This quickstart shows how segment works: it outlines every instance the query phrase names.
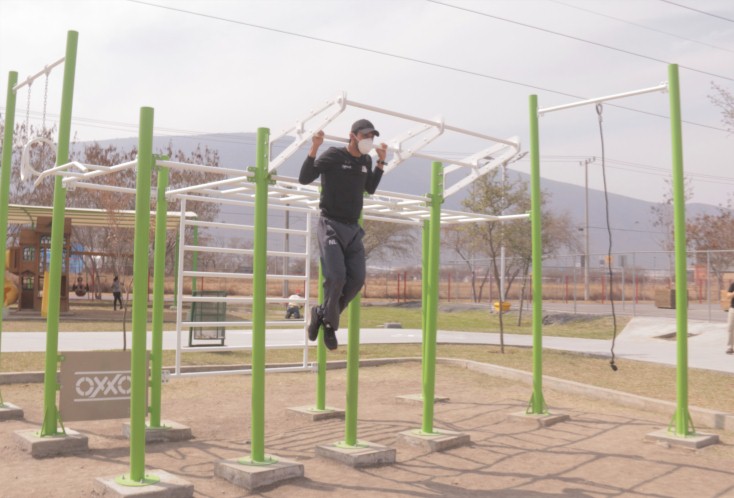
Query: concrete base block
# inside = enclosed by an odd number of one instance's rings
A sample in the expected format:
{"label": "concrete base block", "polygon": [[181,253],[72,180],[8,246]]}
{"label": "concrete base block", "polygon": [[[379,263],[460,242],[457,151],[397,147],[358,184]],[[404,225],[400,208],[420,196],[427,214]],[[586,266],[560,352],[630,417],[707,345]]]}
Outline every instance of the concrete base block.
{"label": "concrete base block", "polygon": [[191,498],[194,494],[194,485],[179,477],[159,469],[153,469],[145,475],[147,476],[151,475],[161,479],[157,482],[148,485],[128,486],[118,483],[116,480],[118,476],[105,477],[96,479],[94,484],[95,496],[118,498],[128,497],[143,498],[151,498],[155,497],[168,498]]}
{"label": "concrete base block", "polygon": [[655,442],[670,447],[679,447],[693,449],[697,449],[719,443],[719,436],[714,434],[697,433],[687,436],[678,436],[665,429],[648,433],[645,437],[645,441]]}
{"label": "concrete base block", "polygon": [[66,435],[48,436],[40,437],[38,429],[30,429],[15,431],[16,439],[21,449],[29,453],[33,458],[42,458],[84,452],[88,451],[88,437],[73,430],[66,428]]}
{"label": "concrete base block", "polygon": [[[146,443],[169,442],[185,441],[193,438],[191,428],[170,420],[161,420],[162,427],[158,428],[151,428],[146,425]],[[123,436],[129,439],[130,435],[130,422],[124,422],[122,429]]]}
{"label": "concrete base block", "polygon": [[528,414],[524,411],[510,414],[508,417],[509,420],[515,422],[521,422],[541,427],[549,427],[558,423],[570,420],[570,416],[566,414],[543,414],[539,415],[535,414]]}
{"label": "concrete base block", "polygon": [[[422,394],[410,394],[406,395],[395,396],[396,403],[406,404],[419,405],[423,405],[423,398]],[[434,395],[434,404],[439,403],[444,403],[449,402],[449,397]]]}
{"label": "concrete base block", "polygon": [[343,410],[330,407],[327,407],[323,410],[319,410],[312,406],[301,406],[299,407],[291,407],[287,408],[287,414],[294,417],[308,420],[312,422],[335,418],[344,419],[345,415],[345,411]]}
{"label": "concrete base block", "polygon": [[399,433],[400,440],[415,446],[420,446],[432,452],[439,452],[458,447],[470,444],[471,440],[468,434],[445,430],[435,430],[435,434],[425,434],[418,430],[410,430]]}
{"label": "concrete base block", "polygon": [[19,419],[23,419],[24,413],[22,409],[12,403],[4,402],[4,404],[0,406],[0,421],[6,420]]}
{"label": "concrete base block", "polygon": [[340,446],[340,443],[317,446],[316,451],[317,455],[335,460],[355,468],[362,467],[369,467],[393,464],[396,460],[396,450],[382,445],[362,441],[358,441],[357,445],[353,447]]}
{"label": "concrete base block", "polygon": [[271,464],[244,464],[239,462],[239,459],[231,459],[218,462],[215,468],[215,475],[224,479],[237,486],[251,491],[283,481],[303,477],[304,475],[304,465],[290,460],[274,457],[277,461]]}

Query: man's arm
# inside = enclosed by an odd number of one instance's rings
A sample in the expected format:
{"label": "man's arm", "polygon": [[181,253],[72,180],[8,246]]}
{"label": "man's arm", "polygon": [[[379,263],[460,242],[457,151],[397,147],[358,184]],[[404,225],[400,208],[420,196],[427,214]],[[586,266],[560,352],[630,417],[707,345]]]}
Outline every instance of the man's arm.
{"label": "man's arm", "polygon": [[312,138],[312,143],[308,154],[302,165],[299,177],[299,183],[304,184],[308,184],[319,178],[320,172],[315,166],[315,161],[319,147],[323,144],[324,138],[324,132],[319,130]]}
{"label": "man's arm", "polygon": [[387,151],[387,145],[383,142],[380,146],[375,148],[378,158],[375,169],[369,174],[365,185],[365,191],[371,195],[375,193],[382,177],[384,165],[387,164],[385,160]]}

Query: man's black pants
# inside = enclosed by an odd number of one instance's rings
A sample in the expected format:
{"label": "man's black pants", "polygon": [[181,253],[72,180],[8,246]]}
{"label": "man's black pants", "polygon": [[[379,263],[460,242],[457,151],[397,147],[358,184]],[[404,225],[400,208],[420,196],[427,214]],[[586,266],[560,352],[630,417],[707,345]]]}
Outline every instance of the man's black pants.
{"label": "man's black pants", "polygon": [[331,325],[334,330],[338,330],[340,314],[359,292],[364,284],[366,275],[365,251],[363,244],[364,230],[356,223],[352,224],[340,222],[321,216],[318,223],[317,234],[321,257],[322,270],[324,277],[323,287],[324,293],[324,298],[322,310],[324,323]]}

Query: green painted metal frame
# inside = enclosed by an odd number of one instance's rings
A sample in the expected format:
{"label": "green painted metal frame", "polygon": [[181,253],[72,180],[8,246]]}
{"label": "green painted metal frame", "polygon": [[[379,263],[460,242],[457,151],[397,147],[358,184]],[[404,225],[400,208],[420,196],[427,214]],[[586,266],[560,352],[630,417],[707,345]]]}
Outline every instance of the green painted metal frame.
{"label": "green painted metal frame", "polygon": [[146,354],[149,264],[148,260],[150,221],[150,207],[151,179],[154,162],[153,145],[154,110],[149,107],[141,107],[140,115],[137,168],[136,175],[135,223],[133,265],[132,332],[131,361],[130,443],[130,474],[117,477],[116,481],[120,484],[130,486],[153,484],[159,480],[158,476],[145,474],[146,421],[148,371],[146,360]]}
{"label": "green painted metal frame", "polygon": [[[427,268],[428,274],[423,277],[427,280],[425,302],[425,326],[423,350],[423,371],[422,388],[423,408],[422,425],[419,433],[428,435],[435,434],[433,425],[434,415],[436,347],[439,289],[440,233],[440,226],[441,206],[443,202],[443,166],[441,162],[433,162],[431,173],[430,216],[429,233],[427,239]],[[424,234],[424,251],[426,247],[426,238]]]}
{"label": "green painted metal frame", "polygon": [[[49,281],[46,335],[46,348],[44,390],[44,416],[39,436],[55,436],[64,432],[63,426],[59,432],[60,419],[56,399],[56,394],[59,388],[57,381],[58,356],[58,340],[60,309],[60,295],[63,260],[63,247],[66,191],[62,183],[62,177],[56,175],[54,186],[50,257],[50,266],[47,277]],[[78,40],[78,33],[70,30],[67,34],[62,95],[57,151],[56,166],[69,162],[69,149],[74,85]]]}
{"label": "green painted metal frame", "polygon": [[537,96],[532,94],[529,98],[530,124],[531,193],[531,222],[532,244],[532,277],[531,281],[533,292],[532,296],[533,306],[532,318],[533,368],[533,392],[526,413],[529,414],[540,415],[548,413],[542,390],[542,270],[542,229],[540,187],[540,164],[538,110]]}
{"label": "green painted metal frame", "polygon": [[[8,86],[6,95],[4,131],[3,142],[2,159],[0,165],[0,206],[7,206],[9,203],[9,188],[12,163],[13,136],[15,124],[16,94],[12,89],[17,83],[18,73],[14,71],[10,71],[8,75]],[[7,248],[7,237],[8,215],[7,209],[0,212],[0,247]],[[5,296],[4,291],[6,264],[5,254],[3,252],[2,259],[2,271],[0,271],[0,307],[4,306],[4,300]],[[2,356],[1,344],[3,319],[2,313],[0,313],[0,360]],[[0,407],[4,407],[4,403],[1,391],[0,392]]]}
{"label": "green painted metal frame", "polygon": [[163,326],[165,263],[167,203],[166,192],[169,181],[169,169],[162,167],[157,167],[157,191],[155,237],[154,248],[154,286],[153,293],[151,370],[149,420],[149,428],[161,428],[162,370],[162,358],[163,352],[162,348]]}

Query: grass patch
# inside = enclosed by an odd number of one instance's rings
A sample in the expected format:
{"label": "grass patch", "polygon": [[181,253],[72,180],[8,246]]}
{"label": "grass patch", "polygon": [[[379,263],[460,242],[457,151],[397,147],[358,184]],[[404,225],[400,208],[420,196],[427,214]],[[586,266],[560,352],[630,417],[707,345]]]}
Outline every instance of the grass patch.
{"label": "grass patch", "polygon": [[[543,354],[543,370],[546,375],[653,398],[675,401],[675,383],[676,369],[670,366],[627,360],[618,360],[619,370],[614,373],[608,365],[608,360],[574,353],[546,350]],[[724,373],[697,369],[689,369],[689,401],[690,405],[734,413],[734,393],[731,389],[732,375]],[[532,352],[530,348],[506,347],[503,355],[497,346],[475,345],[438,345],[438,355],[442,357],[461,358],[528,371],[532,369]],[[251,358],[249,351],[184,353],[181,361],[185,365],[249,365]],[[362,358],[420,357],[422,347],[418,344],[391,344],[387,345],[361,345],[360,352]],[[44,353],[4,353],[0,365],[2,371],[43,371]],[[267,353],[267,363],[286,363],[301,362],[302,350],[272,350]],[[328,353],[329,361],[346,359],[346,347],[340,347],[337,351]],[[164,351],[164,366],[174,365],[174,351]],[[315,361],[315,347],[309,349],[309,361]],[[532,393],[528,387],[528,396]]]}

